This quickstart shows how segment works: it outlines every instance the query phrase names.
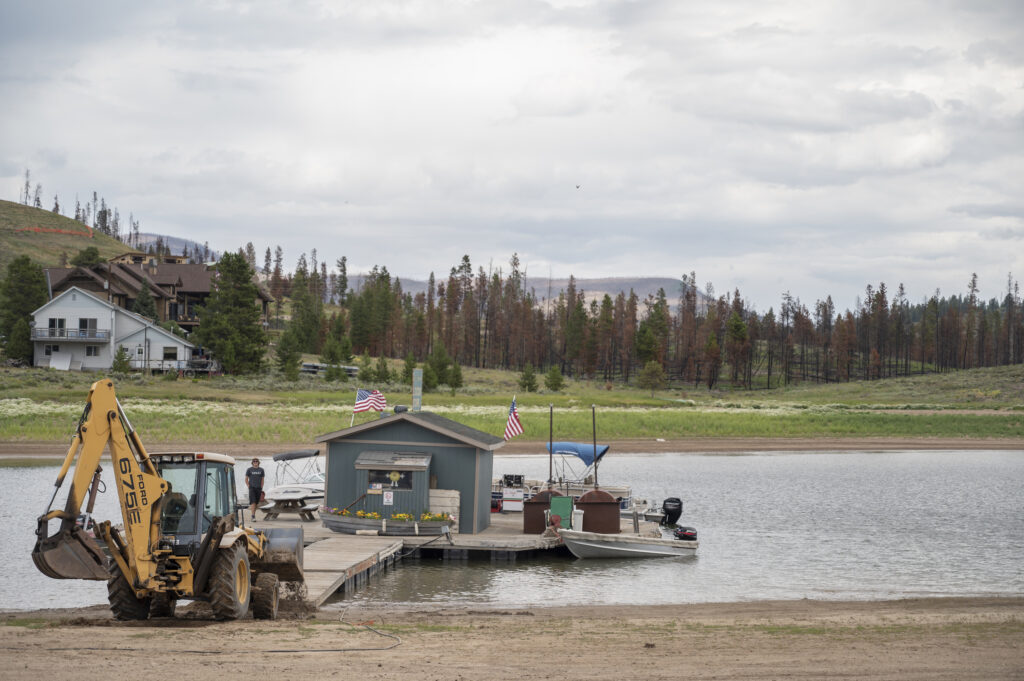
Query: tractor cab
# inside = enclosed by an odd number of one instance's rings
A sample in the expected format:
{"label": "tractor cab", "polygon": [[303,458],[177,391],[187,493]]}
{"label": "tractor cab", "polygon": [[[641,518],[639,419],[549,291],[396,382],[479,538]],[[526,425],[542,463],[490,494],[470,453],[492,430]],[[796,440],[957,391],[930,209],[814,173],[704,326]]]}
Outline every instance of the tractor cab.
{"label": "tractor cab", "polygon": [[204,536],[217,518],[235,514],[236,498],[233,458],[222,454],[197,452],[193,453],[171,453],[150,455],[152,460],[162,478],[170,484],[161,514],[161,531],[175,555],[188,555],[194,557],[199,550]]}

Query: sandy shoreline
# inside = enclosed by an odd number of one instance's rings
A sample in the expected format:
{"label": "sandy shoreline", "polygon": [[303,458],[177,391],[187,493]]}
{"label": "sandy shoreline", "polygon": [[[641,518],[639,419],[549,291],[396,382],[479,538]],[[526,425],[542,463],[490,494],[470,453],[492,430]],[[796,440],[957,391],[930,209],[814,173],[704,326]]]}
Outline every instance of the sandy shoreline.
{"label": "sandy shoreline", "polygon": [[[911,438],[702,438],[668,439],[639,438],[611,441],[611,452],[620,454],[641,453],[710,453],[844,451],[950,450],[1024,450],[1024,439]],[[147,440],[146,447],[153,452],[170,451],[214,451],[240,457],[252,456],[269,457],[276,453],[317,447],[315,443],[164,442]],[[15,458],[62,458],[66,452],[66,442],[6,441],[0,443],[0,457]],[[536,454],[546,453],[546,441],[513,440],[496,451],[498,455]]]}
{"label": "sandy shoreline", "polygon": [[226,674],[244,674],[246,678],[318,678],[323,676],[368,679],[511,679],[526,676],[539,679],[797,679],[838,677],[860,679],[1024,679],[1024,597],[1000,598],[938,598],[872,602],[791,601],[651,606],[599,606],[576,608],[528,608],[520,610],[320,611],[315,619],[297,618],[266,622],[247,620],[223,623],[206,620],[200,612],[175,619],[135,623],[114,623],[103,608],[0,614],[0,656],[6,679],[70,678],[118,681],[138,678],[138,671],[159,661],[158,676],[165,677],[175,670],[197,679],[223,679]]}

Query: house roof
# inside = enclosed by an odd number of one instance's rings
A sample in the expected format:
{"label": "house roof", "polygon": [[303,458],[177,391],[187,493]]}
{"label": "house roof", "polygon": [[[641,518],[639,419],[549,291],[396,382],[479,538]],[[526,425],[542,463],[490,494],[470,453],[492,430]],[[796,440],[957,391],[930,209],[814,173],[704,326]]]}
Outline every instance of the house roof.
{"label": "house roof", "polygon": [[[42,305],[31,313],[34,317],[50,305],[74,292],[88,297],[97,303],[120,314],[129,316],[159,335],[165,336],[191,348],[196,346],[186,340],[179,337],[168,331],[146,318],[119,307],[97,297],[91,293],[75,286],[71,286]],[[137,334],[140,330],[131,333],[129,336]],[[115,338],[114,343],[119,341]]]}
{"label": "house roof", "polygon": [[328,442],[342,439],[400,421],[406,421],[472,446],[492,452],[505,444],[505,440],[431,412],[411,412],[407,411],[315,437],[317,443]]}
{"label": "house roof", "polygon": [[127,265],[115,263],[100,263],[93,267],[46,268],[46,273],[49,278],[51,291],[76,280],[92,281],[116,294],[132,298],[137,297],[144,284],[148,286],[154,298],[161,299],[173,298],[172,294],[147,275],[130,269]]}
{"label": "house roof", "polygon": [[[212,282],[216,274],[216,265],[177,263],[158,263],[154,268],[146,264],[122,264],[119,266],[150,277],[158,284],[175,286],[180,293],[207,294],[211,292]],[[272,297],[254,275],[253,282],[257,288],[257,296],[266,301],[273,301]]]}

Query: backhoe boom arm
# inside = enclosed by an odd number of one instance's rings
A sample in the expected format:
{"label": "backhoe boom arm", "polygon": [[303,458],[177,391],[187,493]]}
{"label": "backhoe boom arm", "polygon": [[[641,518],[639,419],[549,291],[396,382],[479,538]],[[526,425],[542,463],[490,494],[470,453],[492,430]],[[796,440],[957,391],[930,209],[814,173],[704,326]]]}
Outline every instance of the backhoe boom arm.
{"label": "backhoe boom arm", "polygon": [[[103,528],[105,542],[115,555],[115,561],[129,572],[125,574],[133,588],[147,588],[156,570],[154,555],[160,541],[160,518],[161,498],[169,486],[159,475],[117,400],[112,381],[104,379],[93,384],[81,419],[56,481],[53,495],[45,513],[39,518],[33,560],[42,573],[54,578],[106,580],[109,576],[105,557],[96,542],[76,522],[88,493],[100,469],[100,460],[108,443],[113,463],[113,473],[120,503],[125,537],[124,543],[111,541],[107,524]],[[63,511],[50,508],[77,457],[66,504]],[[54,535],[48,535],[49,521],[60,519],[60,527]]]}

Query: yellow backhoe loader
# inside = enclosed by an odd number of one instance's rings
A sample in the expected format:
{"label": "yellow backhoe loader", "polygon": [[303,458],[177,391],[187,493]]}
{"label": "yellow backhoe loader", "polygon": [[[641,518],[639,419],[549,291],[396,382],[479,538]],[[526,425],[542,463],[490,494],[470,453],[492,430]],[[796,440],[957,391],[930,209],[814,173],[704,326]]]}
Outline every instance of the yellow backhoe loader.
{"label": "yellow backhoe loader", "polygon": [[[250,608],[255,618],[274,619],[277,615],[281,581],[302,582],[302,528],[258,531],[243,526],[235,492],[234,459],[221,454],[198,452],[148,455],[116,397],[112,381],[104,379],[94,383],[58,477],[46,512],[39,518],[33,560],[40,572],[55,579],[107,580],[109,604],[115,618],[128,621],[173,615],[177,599],[207,600],[218,619],[234,619],[244,616]],[[114,528],[109,520],[93,524],[92,513],[100,485],[100,459],[108,443],[124,529]],[[51,509],[77,455],[77,460],[64,510]],[[49,523],[59,519],[59,529],[50,536]]]}

